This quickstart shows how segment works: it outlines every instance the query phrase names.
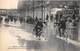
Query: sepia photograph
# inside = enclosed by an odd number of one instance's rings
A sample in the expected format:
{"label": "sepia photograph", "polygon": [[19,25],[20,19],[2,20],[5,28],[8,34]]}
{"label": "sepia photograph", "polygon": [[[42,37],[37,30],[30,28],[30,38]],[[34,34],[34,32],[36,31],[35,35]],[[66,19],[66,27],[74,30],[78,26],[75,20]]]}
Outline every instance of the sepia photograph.
{"label": "sepia photograph", "polygon": [[80,0],[0,0],[0,51],[80,51]]}

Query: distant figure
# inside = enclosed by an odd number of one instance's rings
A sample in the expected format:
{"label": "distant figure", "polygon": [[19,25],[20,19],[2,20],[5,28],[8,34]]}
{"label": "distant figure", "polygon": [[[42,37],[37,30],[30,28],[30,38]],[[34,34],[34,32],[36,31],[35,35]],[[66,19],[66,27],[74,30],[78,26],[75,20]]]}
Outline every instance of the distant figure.
{"label": "distant figure", "polygon": [[47,26],[47,23],[49,18],[48,14],[46,17],[45,23]]}
{"label": "distant figure", "polygon": [[76,17],[74,13],[72,16],[72,19],[76,19]]}
{"label": "distant figure", "polygon": [[17,19],[18,18],[14,18],[14,23],[16,23]]}
{"label": "distant figure", "polygon": [[9,19],[12,23],[13,21],[13,16],[8,16]]}
{"label": "distant figure", "polygon": [[13,17],[12,16],[10,20],[11,20],[12,23],[13,21]]}
{"label": "distant figure", "polygon": [[48,20],[49,16],[47,14],[46,19],[47,20]]}
{"label": "distant figure", "polygon": [[58,16],[58,14],[55,15],[55,16],[56,23],[59,19]]}
{"label": "distant figure", "polygon": [[21,17],[18,19],[20,20],[20,24],[22,24],[24,21],[25,20]]}
{"label": "distant figure", "polygon": [[2,22],[3,18],[1,16],[0,19],[0,25]]}
{"label": "distant figure", "polygon": [[5,23],[9,23],[9,18],[5,18]]}
{"label": "distant figure", "polygon": [[38,22],[38,18],[36,16],[35,21],[36,24]]}

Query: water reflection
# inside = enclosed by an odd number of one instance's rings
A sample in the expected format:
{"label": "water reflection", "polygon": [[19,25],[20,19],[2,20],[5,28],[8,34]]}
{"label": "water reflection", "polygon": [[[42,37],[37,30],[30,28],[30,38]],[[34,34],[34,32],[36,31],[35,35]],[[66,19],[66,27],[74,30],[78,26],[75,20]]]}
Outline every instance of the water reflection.
{"label": "water reflection", "polygon": [[42,49],[43,44],[39,41],[33,41],[35,40],[31,41],[27,40],[27,48],[29,49],[33,49],[37,50]]}

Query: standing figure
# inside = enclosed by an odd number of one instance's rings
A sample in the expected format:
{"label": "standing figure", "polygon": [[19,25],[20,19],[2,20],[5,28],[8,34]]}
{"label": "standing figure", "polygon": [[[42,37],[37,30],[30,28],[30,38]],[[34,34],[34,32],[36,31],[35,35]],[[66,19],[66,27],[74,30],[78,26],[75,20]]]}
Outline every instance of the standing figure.
{"label": "standing figure", "polygon": [[14,23],[16,23],[17,19],[18,18],[14,18]]}
{"label": "standing figure", "polygon": [[59,36],[62,37],[60,36],[65,36],[64,33],[65,33],[66,25],[66,21],[62,19],[61,19],[59,23]]}
{"label": "standing figure", "polygon": [[38,20],[37,16],[35,19],[36,23]]}
{"label": "standing figure", "polygon": [[9,18],[5,18],[5,23],[9,23]]}
{"label": "standing figure", "polygon": [[43,29],[43,23],[41,19],[37,22],[37,23],[34,29],[32,30],[36,32],[35,34],[37,38],[38,36],[39,38],[39,40]]}
{"label": "standing figure", "polygon": [[0,25],[2,22],[3,18],[1,16],[0,19]]}

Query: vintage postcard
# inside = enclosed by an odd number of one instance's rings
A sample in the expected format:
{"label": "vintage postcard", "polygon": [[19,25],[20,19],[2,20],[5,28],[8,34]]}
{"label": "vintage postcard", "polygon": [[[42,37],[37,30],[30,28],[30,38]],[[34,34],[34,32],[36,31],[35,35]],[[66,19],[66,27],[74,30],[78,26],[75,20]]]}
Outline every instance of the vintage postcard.
{"label": "vintage postcard", "polygon": [[80,0],[0,0],[0,51],[80,51]]}

